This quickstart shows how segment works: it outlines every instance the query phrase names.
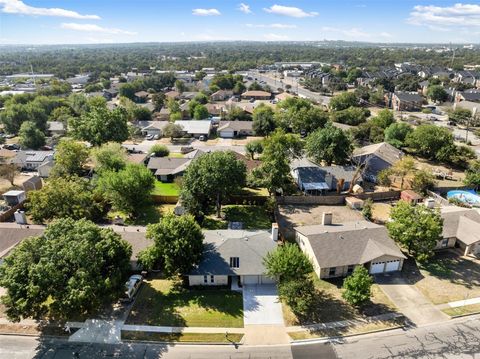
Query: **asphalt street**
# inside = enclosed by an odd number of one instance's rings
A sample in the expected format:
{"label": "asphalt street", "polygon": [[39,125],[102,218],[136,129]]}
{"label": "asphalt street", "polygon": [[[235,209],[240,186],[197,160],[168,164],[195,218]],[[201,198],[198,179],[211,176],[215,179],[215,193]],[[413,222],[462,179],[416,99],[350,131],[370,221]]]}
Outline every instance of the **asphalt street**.
{"label": "asphalt street", "polygon": [[170,345],[127,343],[116,345],[92,344],[77,344],[58,339],[41,339],[32,337],[10,336],[0,336],[0,359],[32,359],[105,358],[129,358],[152,359],[156,358],[177,359],[183,358],[192,359],[214,359],[229,358],[236,359],[251,358],[308,359],[312,358],[331,359],[398,359],[403,358],[424,359],[442,358],[446,359],[461,358],[480,358],[480,327],[479,316],[452,320],[439,324],[405,330],[401,329],[336,340],[326,343],[311,342],[299,345],[261,346],[248,346]]}

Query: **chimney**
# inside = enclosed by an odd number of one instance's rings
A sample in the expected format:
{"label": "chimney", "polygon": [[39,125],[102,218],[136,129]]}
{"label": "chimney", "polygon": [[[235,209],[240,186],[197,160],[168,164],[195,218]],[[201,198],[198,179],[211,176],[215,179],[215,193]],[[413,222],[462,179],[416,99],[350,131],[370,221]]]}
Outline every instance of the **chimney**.
{"label": "chimney", "polygon": [[323,212],[322,217],[322,225],[332,225],[333,215],[331,212]]}
{"label": "chimney", "polygon": [[325,181],[329,188],[329,190],[332,190],[333,184],[333,175],[331,173],[327,173],[325,176]]}
{"label": "chimney", "polygon": [[272,223],[272,229],[271,236],[273,241],[278,241],[279,234],[279,230],[278,225],[277,223]]}

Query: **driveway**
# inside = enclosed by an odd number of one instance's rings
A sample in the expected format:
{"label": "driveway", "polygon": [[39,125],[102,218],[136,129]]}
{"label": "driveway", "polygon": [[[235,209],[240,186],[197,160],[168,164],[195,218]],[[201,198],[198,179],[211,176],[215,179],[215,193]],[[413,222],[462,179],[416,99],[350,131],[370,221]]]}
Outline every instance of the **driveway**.
{"label": "driveway", "polygon": [[260,285],[244,285],[243,288],[244,325],[259,325],[284,324],[281,304],[278,295],[277,289],[275,284],[264,284]]}
{"label": "driveway", "polygon": [[387,274],[375,276],[375,280],[380,287],[384,292],[403,314],[416,326],[445,321],[450,318],[447,316],[434,306],[414,285],[408,284],[399,273],[387,275]]}

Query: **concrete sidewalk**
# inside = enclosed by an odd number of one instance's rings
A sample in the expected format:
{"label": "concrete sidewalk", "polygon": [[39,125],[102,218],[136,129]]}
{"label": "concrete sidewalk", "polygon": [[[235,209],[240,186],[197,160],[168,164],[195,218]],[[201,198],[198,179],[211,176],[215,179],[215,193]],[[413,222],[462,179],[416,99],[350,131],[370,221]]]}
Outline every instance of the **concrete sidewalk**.
{"label": "concrete sidewalk", "polygon": [[441,309],[455,308],[469,305],[480,304],[480,297],[476,297],[476,298],[467,299],[441,304],[436,306],[438,309],[443,310]]}

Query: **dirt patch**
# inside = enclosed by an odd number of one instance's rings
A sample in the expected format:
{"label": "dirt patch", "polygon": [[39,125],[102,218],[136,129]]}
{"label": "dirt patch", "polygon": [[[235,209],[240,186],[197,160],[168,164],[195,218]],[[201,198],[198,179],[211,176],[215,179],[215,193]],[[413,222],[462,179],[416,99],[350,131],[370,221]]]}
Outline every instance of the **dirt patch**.
{"label": "dirt patch", "polygon": [[389,203],[384,203],[378,202],[373,204],[372,209],[372,217],[375,222],[381,223],[385,223],[388,221],[392,207]]}

